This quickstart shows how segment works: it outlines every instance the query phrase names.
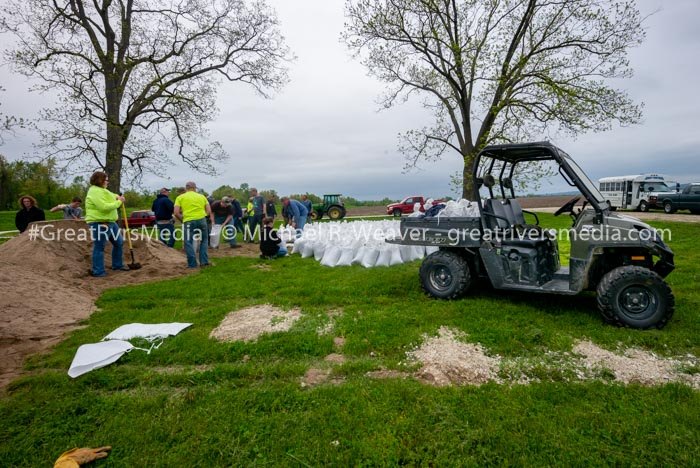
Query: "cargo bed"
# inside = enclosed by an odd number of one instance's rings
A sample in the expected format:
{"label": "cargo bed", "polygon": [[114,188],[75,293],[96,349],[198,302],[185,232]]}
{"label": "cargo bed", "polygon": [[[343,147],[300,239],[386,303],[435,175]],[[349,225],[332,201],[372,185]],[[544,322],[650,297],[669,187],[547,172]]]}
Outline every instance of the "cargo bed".
{"label": "cargo bed", "polygon": [[432,217],[415,218],[407,217],[401,219],[400,228],[400,236],[385,241],[392,244],[410,245],[441,246],[458,247],[479,247],[481,240],[481,230],[480,217]]}

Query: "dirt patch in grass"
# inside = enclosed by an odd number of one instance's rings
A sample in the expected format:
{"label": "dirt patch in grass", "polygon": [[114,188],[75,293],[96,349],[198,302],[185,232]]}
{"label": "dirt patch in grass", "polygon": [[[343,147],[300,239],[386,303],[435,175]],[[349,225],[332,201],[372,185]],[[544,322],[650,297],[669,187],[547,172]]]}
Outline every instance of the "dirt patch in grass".
{"label": "dirt patch in grass", "polygon": [[[0,245],[0,283],[4,286],[0,301],[0,354],[4,357],[0,361],[0,388],[19,375],[25,357],[47,349],[61,340],[64,334],[77,328],[79,322],[89,317],[94,309],[94,300],[107,288],[177,276],[187,273],[184,254],[142,236],[133,236],[134,258],[143,265],[140,270],[111,272],[111,243],[105,250],[105,262],[109,275],[100,279],[89,276],[92,248],[88,225],[84,221],[56,220],[37,223],[41,234],[31,239],[28,231]],[[125,242],[124,251],[124,264],[131,263],[128,248]]]}
{"label": "dirt patch in grass", "polygon": [[346,339],[343,337],[334,337],[333,342],[334,346],[336,349],[340,349],[343,348],[346,342]]}
{"label": "dirt patch in grass", "polygon": [[673,382],[679,382],[689,384],[695,388],[700,388],[700,375],[683,374],[679,369],[683,368],[684,362],[674,359],[661,358],[649,352],[634,348],[627,349],[622,353],[615,353],[601,348],[589,341],[580,341],[573,348],[574,353],[583,356],[583,364],[588,372],[594,377],[605,376],[606,370],[610,372],[616,381],[626,384],[635,383],[643,385],[658,385]]}
{"label": "dirt patch in grass", "polygon": [[337,353],[331,353],[324,358],[324,361],[336,364],[341,364],[347,361],[344,355]]}
{"label": "dirt patch in grass", "polygon": [[328,384],[337,385],[342,384],[344,380],[339,377],[331,377],[332,369],[327,367],[313,367],[308,369],[302,378],[300,384],[302,388],[313,387],[328,383]]}
{"label": "dirt patch in grass", "polygon": [[298,308],[285,311],[268,304],[245,308],[229,313],[219,325],[211,332],[210,337],[221,341],[255,341],[261,334],[287,331],[301,316],[301,312]]}
{"label": "dirt patch in grass", "polygon": [[492,380],[496,380],[500,361],[498,357],[488,356],[482,346],[478,344],[464,343],[462,334],[445,327],[440,327],[437,337],[427,337],[420,347],[408,353],[408,358],[419,363],[423,366],[416,372],[416,377],[427,383],[438,386],[444,386],[453,384],[464,385],[479,385]]}
{"label": "dirt patch in grass", "polygon": [[251,258],[258,258],[261,254],[259,244],[256,243],[240,242],[236,245],[240,246],[236,248],[231,248],[228,244],[222,242],[217,249],[210,249],[208,253],[210,257],[215,258],[240,257]]}

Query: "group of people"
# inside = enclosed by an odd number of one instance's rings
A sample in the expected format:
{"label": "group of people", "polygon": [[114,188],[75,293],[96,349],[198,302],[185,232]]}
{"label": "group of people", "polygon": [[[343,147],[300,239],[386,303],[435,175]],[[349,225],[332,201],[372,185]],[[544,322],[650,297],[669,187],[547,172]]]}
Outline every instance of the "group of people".
{"label": "group of people", "polygon": [[[36,198],[26,195],[19,199],[20,210],[16,213],[15,222],[15,226],[20,232],[24,232],[32,221],[45,221],[45,214],[44,210],[38,207]],[[70,204],[60,204],[50,209],[50,212],[64,211],[64,219],[82,219],[82,200],[78,197],[74,197]]]}
{"label": "group of people", "polygon": [[[274,220],[277,215],[274,198],[264,199],[255,188],[250,188],[250,197],[245,210],[234,196],[226,196],[217,201],[198,192],[195,182],[186,182],[184,192],[178,195],[174,202],[170,199],[170,189],[162,188],[153,203],[151,208],[155,215],[159,240],[171,248],[175,242],[175,219],[179,220],[183,227],[183,242],[189,268],[209,266],[208,251],[211,232],[222,231],[231,248],[238,248],[236,236],[238,232],[242,233],[246,242],[255,243],[256,234],[259,239],[261,258],[273,258],[287,255],[287,250],[274,228]],[[97,171],[90,177],[90,184],[85,201],[85,221],[88,225],[94,242],[90,274],[95,277],[102,277],[107,275],[104,264],[104,249],[109,241],[112,245],[112,271],[129,271],[123,262],[123,238],[118,224],[119,210],[124,202],[124,197],[107,190],[109,179],[105,172]],[[281,198],[284,223],[302,231],[312,210],[312,203],[305,194],[300,201],[286,197]],[[45,221],[45,214],[33,197],[26,195],[19,199],[21,208],[16,216],[15,223],[20,232],[24,232],[32,221]],[[60,204],[49,211],[63,211],[65,219],[83,219],[82,200],[76,196],[69,204]]]}

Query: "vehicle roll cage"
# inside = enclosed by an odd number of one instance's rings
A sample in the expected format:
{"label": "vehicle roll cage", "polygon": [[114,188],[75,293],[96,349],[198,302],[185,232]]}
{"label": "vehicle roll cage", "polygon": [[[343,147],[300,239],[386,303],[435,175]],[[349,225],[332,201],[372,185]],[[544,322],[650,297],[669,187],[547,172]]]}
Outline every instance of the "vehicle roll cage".
{"label": "vehicle roll cage", "polygon": [[[487,186],[490,197],[495,199],[493,189],[494,183],[492,174],[497,161],[501,162],[499,171],[497,166],[498,175],[498,184],[500,188],[500,193],[503,199],[516,198],[512,181],[513,174],[518,163],[525,162],[555,160],[559,166],[559,172],[568,184],[576,187],[599,215],[608,208],[607,202],[600,203],[586,185],[572,168],[569,162],[570,157],[564,152],[547,141],[531,143],[494,145],[488,146],[478,153],[475,162],[473,172],[473,199],[478,201],[480,211],[483,217],[483,209],[480,192],[481,186]],[[490,164],[482,165],[482,158],[491,158]],[[511,193],[509,198],[506,193],[507,189]],[[483,184],[486,177],[487,183]]]}

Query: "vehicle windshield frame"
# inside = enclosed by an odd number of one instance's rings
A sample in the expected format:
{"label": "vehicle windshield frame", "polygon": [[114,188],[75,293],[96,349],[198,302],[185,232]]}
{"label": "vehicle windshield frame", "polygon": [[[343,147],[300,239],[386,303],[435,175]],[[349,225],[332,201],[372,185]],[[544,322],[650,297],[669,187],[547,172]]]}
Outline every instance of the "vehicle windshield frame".
{"label": "vehicle windshield frame", "polygon": [[571,178],[575,185],[591,204],[601,210],[609,209],[609,203],[602,194],[599,189],[590,179],[580,166],[576,162],[572,157],[562,150],[557,148],[560,158],[559,163]]}
{"label": "vehicle windshield frame", "polygon": [[474,195],[478,200],[482,199],[479,192],[483,175],[490,172],[495,168],[492,162],[487,168],[481,164],[482,159],[487,158],[504,163],[512,163],[511,176],[518,163],[525,162],[554,160],[565,174],[593,208],[598,212],[609,211],[610,207],[609,201],[604,198],[597,187],[570,155],[548,142],[540,142],[536,143],[497,145],[485,147],[479,154],[473,171],[474,183]]}

